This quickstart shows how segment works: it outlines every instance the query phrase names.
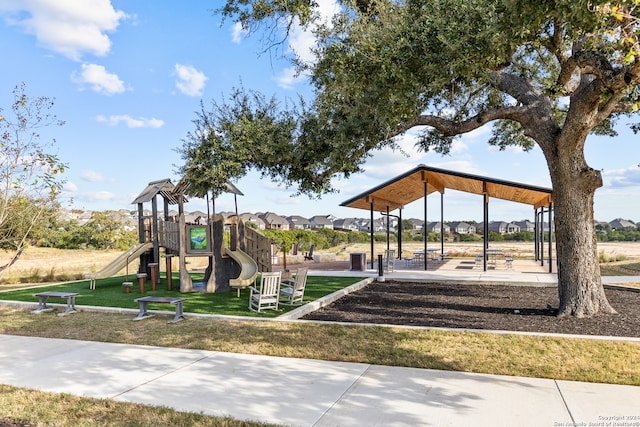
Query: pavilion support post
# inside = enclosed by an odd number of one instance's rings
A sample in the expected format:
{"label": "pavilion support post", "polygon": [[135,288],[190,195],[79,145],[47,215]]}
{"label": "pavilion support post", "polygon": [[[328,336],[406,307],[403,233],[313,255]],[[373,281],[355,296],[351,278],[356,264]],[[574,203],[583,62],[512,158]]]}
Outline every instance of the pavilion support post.
{"label": "pavilion support post", "polygon": [[440,229],[441,245],[441,255],[444,254],[444,207],[443,209],[444,203],[444,191],[443,191],[440,198],[441,203],[440,207],[441,209],[441,222],[440,220],[441,225]]}
{"label": "pavilion support post", "polygon": [[543,214],[544,208],[541,207],[540,211],[538,214],[538,227],[539,225],[537,238],[538,240],[538,248],[537,261],[539,261],[543,260],[543,245],[544,227]]}
{"label": "pavilion support post", "polygon": [[486,182],[483,182],[483,271],[487,272],[487,262],[488,240],[489,227],[488,222],[488,208],[489,198],[486,186]]}
{"label": "pavilion support post", "polygon": [[428,231],[427,208],[427,198],[428,182],[425,178],[424,183],[424,226],[423,230],[424,242],[424,270],[426,271],[428,268],[427,243],[428,237]]}
{"label": "pavilion support post", "polygon": [[553,268],[552,257],[552,250],[553,246],[552,244],[553,240],[552,235],[553,210],[553,206],[551,202],[549,205],[548,219],[549,223],[549,238],[548,240],[549,244],[548,255],[549,261],[549,265],[548,269],[549,273],[552,273]]}
{"label": "pavilion support post", "polygon": [[540,256],[541,266],[544,266],[544,208],[541,208],[540,217],[541,230],[540,237]]}
{"label": "pavilion support post", "polygon": [[534,259],[536,262],[539,258],[539,254],[538,229],[538,208],[534,206]]}
{"label": "pavilion support post", "polygon": [[371,265],[371,269],[375,268],[374,267],[374,228],[374,203],[373,199],[371,199],[370,206],[370,247],[371,255],[370,259]]}
{"label": "pavilion support post", "polygon": [[403,232],[402,223],[402,207],[400,207],[399,211],[398,220],[399,220],[397,232],[398,246],[398,259],[402,260],[402,230]]}
{"label": "pavilion support post", "polygon": [[390,249],[390,225],[389,206],[387,203],[386,212],[386,233],[387,247],[387,251],[391,250]]}

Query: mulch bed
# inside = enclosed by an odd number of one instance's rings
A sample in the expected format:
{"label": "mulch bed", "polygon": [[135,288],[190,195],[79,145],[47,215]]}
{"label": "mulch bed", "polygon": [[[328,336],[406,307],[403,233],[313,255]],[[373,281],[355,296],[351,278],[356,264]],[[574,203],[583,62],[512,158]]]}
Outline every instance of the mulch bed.
{"label": "mulch bed", "polygon": [[383,282],[373,282],[362,289],[341,298],[332,304],[305,316],[305,320],[312,320],[420,326],[471,329],[554,333],[603,336],[640,337],[640,292],[621,289],[607,289],[606,294],[612,306],[619,312],[615,315],[602,315],[580,319],[569,316],[558,318],[553,309],[558,307],[557,288],[510,285],[480,285],[402,282],[387,281]]}

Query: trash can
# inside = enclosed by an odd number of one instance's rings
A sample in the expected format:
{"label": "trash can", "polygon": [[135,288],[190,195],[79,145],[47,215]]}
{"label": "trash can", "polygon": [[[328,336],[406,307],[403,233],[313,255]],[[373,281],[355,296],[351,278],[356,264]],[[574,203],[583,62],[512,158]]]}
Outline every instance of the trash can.
{"label": "trash can", "polygon": [[350,270],[355,271],[364,271],[366,268],[366,253],[350,253]]}

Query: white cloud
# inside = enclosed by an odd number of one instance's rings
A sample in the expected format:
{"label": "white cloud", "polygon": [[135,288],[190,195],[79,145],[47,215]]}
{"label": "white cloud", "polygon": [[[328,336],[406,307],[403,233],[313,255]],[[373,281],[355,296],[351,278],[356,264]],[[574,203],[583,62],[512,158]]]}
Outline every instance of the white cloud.
{"label": "white cloud", "polygon": [[83,54],[87,53],[98,56],[104,56],[110,51],[111,41],[106,33],[115,31],[122,20],[127,19],[128,15],[122,11],[114,9],[110,0],[94,0],[72,1],[50,0],[3,0],[0,6],[0,12],[8,23],[22,28],[25,32],[36,37],[38,43],[47,49],[56,52],[76,61],[80,60]]}
{"label": "white cloud", "polygon": [[[300,26],[296,21],[290,30],[289,37],[289,47],[303,63],[309,63],[314,60],[314,56],[312,52],[313,48],[317,45],[317,41],[312,31],[312,28],[307,28]],[[340,11],[340,6],[336,0],[318,0],[315,10],[319,17],[318,23],[329,25],[333,16]],[[279,85],[286,89],[292,88],[293,84],[305,77],[304,75],[296,76],[292,69],[288,68],[282,71],[282,76],[278,78]]]}
{"label": "white cloud", "polygon": [[101,174],[99,172],[88,170],[86,170],[81,172],[80,177],[84,180],[91,182],[100,182],[105,181],[105,177]]}
{"label": "white cloud", "polygon": [[204,73],[191,66],[180,64],[175,64],[175,72],[177,77],[176,86],[184,95],[191,96],[201,96],[206,82],[208,79]]}
{"label": "white cloud", "polygon": [[95,191],[97,192],[92,192],[84,193],[83,196],[86,200],[101,201],[113,200],[117,199],[116,194],[115,196],[112,192],[104,191]]}
{"label": "white cloud", "polygon": [[74,193],[78,191],[78,187],[77,185],[69,181],[63,184],[63,191],[69,193]]}
{"label": "white cloud", "polygon": [[242,28],[242,24],[238,23],[234,23],[236,24],[232,27],[232,42],[238,44],[240,44],[244,35],[248,32]]}
{"label": "white cloud", "polygon": [[78,84],[82,85],[86,84],[90,86],[93,91],[107,95],[112,95],[125,92],[124,82],[115,74],[107,71],[104,66],[93,64],[82,64],[82,69],[80,73],[74,73],[71,80]]}
{"label": "white cloud", "polygon": [[301,77],[297,75],[297,71],[295,67],[290,67],[285,69],[284,69],[276,79],[279,87],[286,89],[292,89],[295,84]]}
{"label": "white cloud", "polygon": [[606,187],[614,188],[633,187],[640,186],[640,165],[634,165],[623,169],[607,170],[603,171],[603,180]]}
{"label": "white cloud", "polygon": [[164,121],[159,119],[153,118],[148,119],[143,117],[139,118],[133,118],[128,115],[112,115],[107,117],[102,115],[96,117],[96,121],[103,123],[107,123],[112,126],[115,126],[123,122],[128,128],[159,128],[164,125]]}

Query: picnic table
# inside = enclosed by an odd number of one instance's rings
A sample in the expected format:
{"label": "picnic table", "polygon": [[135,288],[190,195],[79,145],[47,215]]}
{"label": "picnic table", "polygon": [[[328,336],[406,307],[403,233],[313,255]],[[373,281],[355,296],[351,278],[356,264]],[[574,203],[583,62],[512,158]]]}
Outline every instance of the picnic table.
{"label": "picnic table", "polygon": [[55,308],[47,306],[47,302],[48,298],[63,298],[67,300],[66,310],[62,313],[57,314],[60,316],[64,316],[76,312],[75,307],[75,297],[80,294],[76,293],[64,292],[47,291],[33,295],[39,298],[39,303],[37,308],[31,313],[38,314],[44,312],[49,312],[54,310]]}
{"label": "picnic table", "polygon": [[[424,260],[425,255],[425,251],[424,250],[420,250],[418,251],[414,251],[414,258],[411,258],[411,260],[414,260],[418,262],[422,260]],[[434,253],[439,251],[439,249],[433,248],[428,248],[426,251],[426,256],[429,257]]]}
{"label": "picnic table", "polygon": [[502,256],[503,254],[502,249],[496,248],[492,248],[494,249],[487,249],[486,252],[488,259],[489,264],[491,264],[495,266],[497,265],[497,260],[498,256]]}
{"label": "picnic table", "polygon": [[174,323],[185,319],[183,312],[183,307],[182,303],[187,300],[185,298],[163,297],[151,296],[134,299],[139,305],[139,314],[132,320],[136,321],[145,319],[154,316],[154,314],[148,312],[148,303],[172,304],[176,306],[174,319],[168,323]]}

